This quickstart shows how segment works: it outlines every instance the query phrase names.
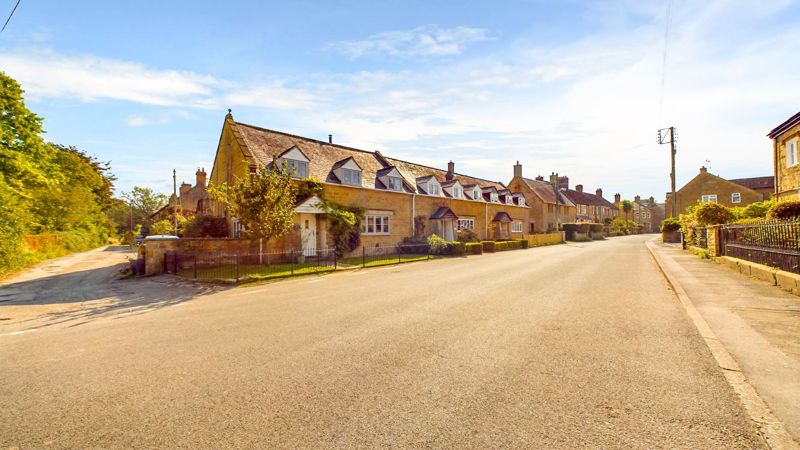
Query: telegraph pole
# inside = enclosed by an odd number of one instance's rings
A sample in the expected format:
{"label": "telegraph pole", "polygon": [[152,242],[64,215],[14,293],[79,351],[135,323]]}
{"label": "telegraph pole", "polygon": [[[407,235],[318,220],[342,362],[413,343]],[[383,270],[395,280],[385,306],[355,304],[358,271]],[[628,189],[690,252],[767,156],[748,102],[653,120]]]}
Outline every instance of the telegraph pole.
{"label": "telegraph pole", "polygon": [[675,159],[676,151],[675,144],[676,138],[675,131],[675,127],[672,126],[668,128],[658,130],[658,145],[670,143],[671,155],[671,172],[670,176],[671,180],[671,217],[677,217],[676,179],[675,166]]}
{"label": "telegraph pole", "polygon": [[173,214],[174,230],[176,237],[178,233],[178,220],[177,215],[178,201],[176,185],[176,171],[174,168],[173,173],[173,198],[175,199],[175,203],[173,207]]}

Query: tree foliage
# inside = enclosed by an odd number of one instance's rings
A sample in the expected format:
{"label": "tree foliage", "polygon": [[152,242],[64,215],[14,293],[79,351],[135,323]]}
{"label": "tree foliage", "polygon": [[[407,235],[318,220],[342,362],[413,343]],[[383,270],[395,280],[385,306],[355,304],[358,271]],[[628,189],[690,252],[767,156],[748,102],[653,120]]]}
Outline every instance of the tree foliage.
{"label": "tree foliage", "polygon": [[695,206],[693,212],[695,219],[698,224],[702,226],[724,224],[733,220],[734,216],[732,211],[726,206],[711,202],[704,203],[701,203]]}
{"label": "tree foliage", "polygon": [[629,200],[623,200],[621,203],[622,209],[625,214],[626,220],[628,217],[629,213],[633,208],[633,203]]}
{"label": "tree foliage", "polygon": [[131,191],[123,193],[122,197],[126,200],[132,220],[134,224],[150,224],[151,220],[150,217],[167,204],[168,198],[165,194],[157,193],[150,188],[144,187],[134,186]]}
{"label": "tree foliage", "polygon": [[334,244],[334,248],[338,258],[356,249],[360,244],[360,239],[361,219],[365,212],[365,208],[354,206],[345,206],[337,204],[333,202],[325,202],[324,206],[327,213],[330,231]]}
{"label": "tree foliage", "polygon": [[785,200],[775,204],[768,210],[768,217],[772,219],[785,220],[792,220],[800,218],[800,201],[792,200]]}
{"label": "tree foliage", "polygon": [[224,183],[218,186],[212,186],[209,190],[209,195],[224,206],[228,215],[236,218],[243,225],[245,237],[254,238],[262,238],[268,240],[288,233],[293,228],[293,219],[297,190],[288,171],[277,167],[277,163],[273,162],[271,167],[264,166],[249,177],[242,178],[230,185]]}

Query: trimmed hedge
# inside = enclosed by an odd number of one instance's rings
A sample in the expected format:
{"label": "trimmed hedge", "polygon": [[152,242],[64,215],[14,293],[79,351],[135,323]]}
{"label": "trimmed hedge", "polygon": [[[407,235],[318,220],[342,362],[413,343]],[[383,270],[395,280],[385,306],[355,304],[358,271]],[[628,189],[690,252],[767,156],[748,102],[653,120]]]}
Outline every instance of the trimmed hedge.
{"label": "trimmed hedge", "polygon": [[483,253],[483,246],[481,242],[470,242],[465,244],[465,250],[467,254],[479,255]]}
{"label": "trimmed hedge", "polygon": [[483,248],[483,252],[487,252],[491,253],[495,252],[496,242],[494,241],[482,241],[481,243]]}
{"label": "trimmed hedge", "polygon": [[526,249],[529,248],[530,243],[529,242],[527,239],[520,239],[519,242],[521,243],[521,247],[522,249]]}

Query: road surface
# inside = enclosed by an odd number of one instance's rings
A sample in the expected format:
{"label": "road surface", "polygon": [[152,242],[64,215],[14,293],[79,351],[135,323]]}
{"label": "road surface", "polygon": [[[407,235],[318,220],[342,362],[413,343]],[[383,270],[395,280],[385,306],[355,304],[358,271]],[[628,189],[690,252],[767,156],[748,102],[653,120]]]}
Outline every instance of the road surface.
{"label": "road surface", "polygon": [[[31,319],[19,333],[0,335],[0,446],[38,447],[330,448],[334,447],[539,448],[611,447],[618,448],[760,448],[763,444],[701,339],[653,263],[641,235],[602,241],[415,263],[287,280],[264,285],[187,294],[181,287],[164,283],[164,294],[148,308],[129,314],[122,308],[54,323],[49,317]],[[179,300],[169,301],[171,289],[182,292]],[[142,280],[132,280],[127,289],[136,290]],[[42,319],[52,326],[34,328]]]}

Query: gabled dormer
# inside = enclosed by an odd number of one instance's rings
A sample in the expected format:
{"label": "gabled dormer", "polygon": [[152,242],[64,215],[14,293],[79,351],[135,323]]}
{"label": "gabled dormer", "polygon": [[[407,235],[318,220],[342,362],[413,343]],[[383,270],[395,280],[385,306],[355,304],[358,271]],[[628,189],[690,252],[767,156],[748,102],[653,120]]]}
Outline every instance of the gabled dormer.
{"label": "gabled dormer", "polygon": [[349,157],[334,164],[332,172],[340,182],[340,184],[360,187],[362,179],[362,169],[352,157]]}
{"label": "gabled dormer", "polygon": [[507,189],[501,189],[503,190],[498,190],[498,196],[500,203],[507,204],[514,204],[513,199],[512,193]]}
{"label": "gabled dormer", "polygon": [[458,199],[464,199],[464,188],[458,180],[450,180],[442,183],[442,188],[446,196]]}
{"label": "gabled dormer", "polygon": [[477,201],[484,201],[481,188],[476,184],[472,184],[464,186],[464,193],[466,198]]}
{"label": "gabled dormer", "polygon": [[379,182],[380,186],[387,190],[402,192],[404,192],[403,183],[403,178],[399,171],[394,166],[382,169],[377,172],[377,181]]}
{"label": "gabled dormer", "polygon": [[280,154],[276,161],[279,168],[285,168],[288,173],[295,178],[307,178],[309,175],[309,159],[297,146],[293,146]]}
{"label": "gabled dormer", "polygon": [[485,201],[492,203],[500,203],[498,191],[495,187],[491,186],[482,188],[482,195]]}
{"label": "gabled dormer", "polygon": [[519,206],[526,206],[526,202],[525,199],[524,194],[519,192],[516,192],[512,194],[514,200],[514,204],[518,205]]}
{"label": "gabled dormer", "polygon": [[428,176],[420,177],[416,179],[417,190],[421,193],[432,196],[442,196],[442,186],[433,174]]}

